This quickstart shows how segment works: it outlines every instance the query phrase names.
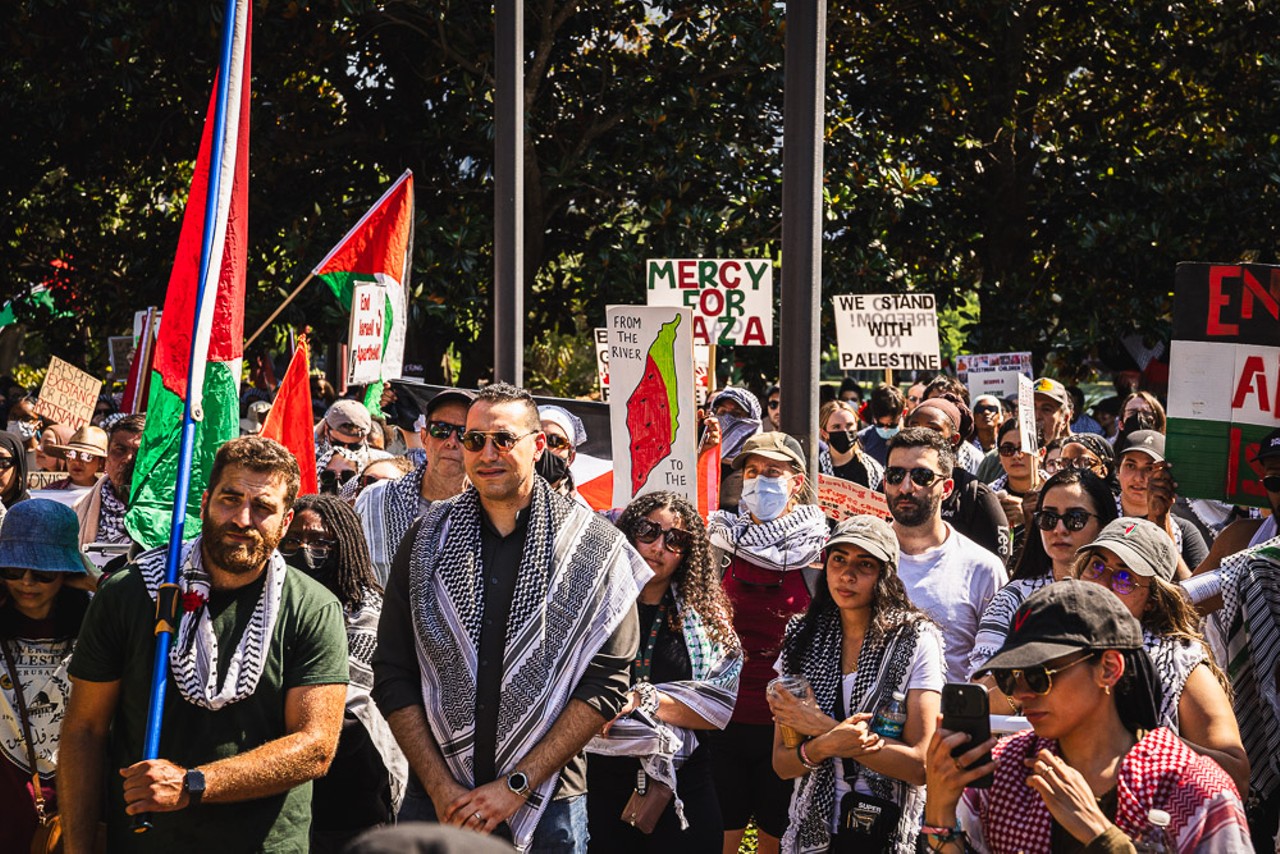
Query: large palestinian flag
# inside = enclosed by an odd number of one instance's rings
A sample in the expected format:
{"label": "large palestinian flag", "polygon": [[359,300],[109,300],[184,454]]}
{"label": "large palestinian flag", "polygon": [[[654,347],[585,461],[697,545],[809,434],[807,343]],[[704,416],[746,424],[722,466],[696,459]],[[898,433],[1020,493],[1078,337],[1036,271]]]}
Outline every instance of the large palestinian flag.
{"label": "large palestinian flag", "polygon": [[[163,311],[163,319],[154,354],[147,411],[147,423],[137,459],[126,526],[131,536],[149,549],[169,540],[179,465],[179,446],[187,396],[196,423],[184,539],[200,534],[199,505],[217,449],[239,433],[238,391],[243,339],[243,311],[248,233],[247,200],[248,182],[250,43],[250,4],[245,0],[236,19],[227,92],[224,135],[214,150],[215,111],[219,81],[215,79]],[[197,297],[209,186],[209,173],[215,157],[221,168],[203,297]]]}

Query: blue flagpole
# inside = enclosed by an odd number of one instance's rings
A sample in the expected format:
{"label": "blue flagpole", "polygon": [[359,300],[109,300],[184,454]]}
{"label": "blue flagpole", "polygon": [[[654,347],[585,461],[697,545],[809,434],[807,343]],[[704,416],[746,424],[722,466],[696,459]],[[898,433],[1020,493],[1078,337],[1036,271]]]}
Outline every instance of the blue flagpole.
{"label": "blue flagpole", "polygon": [[[209,156],[209,174],[187,381],[187,389],[180,440],[174,504],[166,559],[165,578],[157,597],[156,641],[151,690],[142,756],[143,760],[158,759],[164,705],[169,668],[168,661],[177,621],[178,592],[177,581],[185,525],[187,498],[190,486],[192,456],[197,425],[193,416],[192,403],[195,379],[193,370],[197,359],[208,355],[197,353],[200,312],[212,253],[222,174],[221,152],[225,143],[229,85],[238,0],[226,0],[213,131]],[[132,828],[135,833],[144,833],[152,827],[145,814],[133,816]]]}

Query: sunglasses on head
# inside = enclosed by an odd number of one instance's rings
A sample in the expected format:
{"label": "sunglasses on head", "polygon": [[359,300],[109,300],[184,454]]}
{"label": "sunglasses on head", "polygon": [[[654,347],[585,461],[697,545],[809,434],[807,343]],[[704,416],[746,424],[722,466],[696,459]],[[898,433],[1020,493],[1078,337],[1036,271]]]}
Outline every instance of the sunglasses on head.
{"label": "sunglasses on head", "polygon": [[532,431],[518,435],[506,430],[487,432],[472,430],[461,434],[460,441],[465,450],[473,453],[477,453],[483,450],[487,442],[491,439],[498,452],[504,454],[510,452],[519,441],[541,431]]}
{"label": "sunglasses on head", "polygon": [[465,425],[457,425],[442,421],[430,421],[427,426],[428,435],[437,440],[447,440],[451,434],[456,434],[460,442],[465,431]]}
{"label": "sunglasses on head", "polygon": [[1022,669],[1009,669],[991,670],[990,674],[998,687],[1006,696],[1012,697],[1016,691],[1019,678],[1024,681],[1028,690],[1037,695],[1047,695],[1053,688],[1053,675],[1061,673],[1082,662],[1091,660],[1096,657],[1096,653],[1091,652],[1058,668],[1049,668],[1043,665]]}
{"label": "sunglasses on head", "polygon": [[55,582],[61,573],[40,571],[19,567],[0,567],[0,578],[9,581],[19,581],[29,572],[35,582],[43,584],[49,584]]}
{"label": "sunglasses on head", "polygon": [[917,487],[928,487],[944,476],[926,467],[920,467],[909,469],[892,465],[884,470],[884,480],[891,485],[900,485],[909,474],[912,481]]}
{"label": "sunglasses on head", "polygon": [[570,440],[557,434],[547,433],[546,438],[547,446],[553,450],[557,450],[561,448],[572,448],[573,446]]}
{"label": "sunglasses on head", "polygon": [[1033,514],[1033,522],[1043,531],[1053,531],[1061,520],[1068,531],[1077,532],[1081,530],[1087,525],[1090,518],[1097,518],[1097,515],[1081,509],[1072,509],[1060,514],[1050,510],[1041,510]]}
{"label": "sunglasses on head", "polygon": [[1269,492],[1280,492],[1280,475],[1272,475],[1261,478],[1265,490]]}
{"label": "sunglasses on head", "polygon": [[1022,449],[1020,445],[1016,445],[1011,443],[1003,443],[998,446],[998,454],[1002,457],[1010,457],[1025,453]]}
{"label": "sunglasses on head", "polygon": [[676,528],[663,529],[659,524],[643,518],[636,521],[632,527],[632,534],[636,541],[646,544],[651,544],[662,536],[664,548],[668,551],[678,554],[685,554],[692,545],[692,538],[689,532]]}
{"label": "sunglasses on head", "polygon": [[1085,565],[1081,573],[1080,577],[1087,580],[1100,581],[1110,572],[1110,579],[1108,585],[1113,592],[1121,596],[1127,596],[1136,589],[1147,588],[1153,585],[1138,583],[1135,579],[1135,574],[1126,567],[1115,568],[1111,567],[1099,557],[1093,556]]}
{"label": "sunglasses on head", "polygon": [[354,451],[359,451],[365,447],[365,442],[363,439],[352,442],[345,442],[330,436],[330,445],[333,447],[338,447]]}

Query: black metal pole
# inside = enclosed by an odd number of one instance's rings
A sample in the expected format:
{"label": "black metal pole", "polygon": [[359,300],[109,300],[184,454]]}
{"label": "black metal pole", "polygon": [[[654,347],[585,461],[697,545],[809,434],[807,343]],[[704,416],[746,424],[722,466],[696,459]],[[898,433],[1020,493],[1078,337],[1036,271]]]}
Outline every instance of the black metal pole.
{"label": "black metal pole", "polygon": [[523,381],[523,331],[524,309],[522,273],[524,257],[523,234],[524,205],[523,182],[523,57],[523,0],[495,0],[496,112],[495,123],[494,274],[494,379],[521,385]]}
{"label": "black metal pole", "polygon": [[817,483],[817,417],[821,304],[822,198],[826,24],[826,0],[787,0],[784,72],[784,101],[780,339],[781,428],[798,439],[806,454],[811,482]]}

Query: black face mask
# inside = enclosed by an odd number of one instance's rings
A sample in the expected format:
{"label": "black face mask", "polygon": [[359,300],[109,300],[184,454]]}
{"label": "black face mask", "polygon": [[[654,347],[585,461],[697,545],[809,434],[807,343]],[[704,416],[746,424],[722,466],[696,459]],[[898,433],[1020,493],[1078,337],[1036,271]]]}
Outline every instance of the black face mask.
{"label": "black face mask", "polygon": [[850,432],[843,430],[836,430],[829,433],[827,441],[831,448],[837,452],[843,454],[849,452],[853,446],[853,436]]}
{"label": "black face mask", "polygon": [[556,484],[562,480],[568,475],[569,469],[568,463],[559,456],[548,451],[544,452],[535,465],[536,472],[551,484]]}
{"label": "black face mask", "polygon": [[288,565],[322,582],[326,581],[332,573],[325,570],[332,558],[332,554],[328,555],[324,559],[317,560],[312,557],[309,549],[303,547],[285,561]]}

